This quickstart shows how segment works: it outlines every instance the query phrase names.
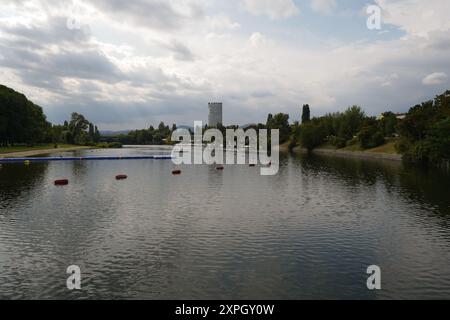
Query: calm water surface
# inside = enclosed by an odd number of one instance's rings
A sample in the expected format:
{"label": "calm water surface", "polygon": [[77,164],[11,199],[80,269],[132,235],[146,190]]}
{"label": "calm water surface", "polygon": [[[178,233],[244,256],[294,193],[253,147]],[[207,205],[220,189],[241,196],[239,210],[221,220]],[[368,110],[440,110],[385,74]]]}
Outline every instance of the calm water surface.
{"label": "calm water surface", "polygon": [[[283,155],[280,160],[280,173],[275,177],[260,176],[258,168],[243,166],[226,166],[222,173],[209,166],[182,166],[182,176],[172,176],[173,162],[151,160],[33,163],[29,166],[18,164],[3,165],[0,171],[0,298],[129,299],[327,299],[450,298],[450,175],[443,172],[406,167],[399,163],[336,158]],[[132,149],[76,152],[75,155],[142,155],[152,153],[161,154],[168,151],[140,148]],[[383,290],[375,292],[366,290],[366,267],[374,264],[381,266]],[[82,291],[70,292],[66,289],[66,267],[76,264],[82,268]],[[53,181],[59,178],[70,178],[70,186],[54,187]],[[124,172],[130,177],[125,181],[115,181],[114,176]]]}

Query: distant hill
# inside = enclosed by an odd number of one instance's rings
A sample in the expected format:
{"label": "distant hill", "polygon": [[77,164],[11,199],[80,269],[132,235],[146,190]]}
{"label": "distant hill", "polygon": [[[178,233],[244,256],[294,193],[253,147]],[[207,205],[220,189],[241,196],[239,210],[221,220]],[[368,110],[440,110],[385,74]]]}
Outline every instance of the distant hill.
{"label": "distant hill", "polygon": [[100,131],[100,132],[102,136],[110,136],[127,135],[131,130],[125,130],[117,131],[105,130]]}

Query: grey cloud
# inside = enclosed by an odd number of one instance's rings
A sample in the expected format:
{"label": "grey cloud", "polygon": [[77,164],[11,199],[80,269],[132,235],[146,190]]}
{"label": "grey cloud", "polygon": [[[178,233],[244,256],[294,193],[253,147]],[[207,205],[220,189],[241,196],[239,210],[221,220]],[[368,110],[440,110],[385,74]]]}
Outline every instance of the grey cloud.
{"label": "grey cloud", "polygon": [[26,41],[30,45],[38,46],[52,44],[56,44],[65,42],[72,43],[83,43],[87,45],[90,38],[90,34],[86,28],[75,29],[71,30],[67,28],[67,17],[57,16],[53,16],[49,18],[47,23],[36,24],[31,26],[27,26],[19,24],[13,26],[9,26],[5,24],[0,24],[0,27],[4,33],[15,36],[18,41]]}
{"label": "grey cloud", "polygon": [[[95,95],[84,94],[80,95],[74,94],[63,98],[57,102],[44,106],[44,110],[49,114],[49,120],[58,123],[62,123],[69,116],[71,112],[80,112],[87,116],[90,120],[105,127],[115,129],[121,129],[144,128],[152,125],[156,125],[161,121],[168,123],[191,124],[195,120],[206,120],[207,112],[207,102],[203,101],[201,97],[197,96],[187,97],[183,96],[173,95],[170,100],[148,100],[148,102],[141,102],[137,103],[116,101],[99,101],[95,99]],[[124,123],[130,124],[130,128],[124,128]]]}
{"label": "grey cloud", "polygon": [[179,41],[173,40],[169,46],[168,44],[168,49],[172,51],[176,60],[187,61],[192,61],[195,59],[194,55],[188,47]]}
{"label": "grey cloud", "polygon": [[170,2],[163,0],[137,0],[133,1],[113,0],[96,0],[91,3],[107,14],[122,18],[130,22],[139,27],[144,27],[162,30],[174,30],[182,27],[185,22],[198,20],[203,17],[203,9],[195,3],[192,3],[188,6],[190,11],[186,13],[182,13],[174,7]]}

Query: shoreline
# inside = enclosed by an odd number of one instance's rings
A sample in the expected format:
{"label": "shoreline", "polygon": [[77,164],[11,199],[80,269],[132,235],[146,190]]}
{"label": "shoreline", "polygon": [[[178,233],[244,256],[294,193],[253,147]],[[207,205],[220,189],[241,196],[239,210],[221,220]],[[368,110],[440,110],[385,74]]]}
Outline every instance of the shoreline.
{"label": "shoreline", "polygon": [[[402,161],[402,155],[398,154],[381,153],[358,151],[348,151],[342,150],[324,149],[319,148],[312,150],[311,154],[322,155],[329,155],[341,157],[357,158],[364,159],[385,160],[398,161]],[[307,153],[308,151],[303,148],[297,147],[293,149],[293,152],[298,153]]]}
{"label": "shoreline", "polygon": [[6,153],[2,153],[0,154],[0,158],[13,158],[30,157],[44,155],[53,153],[58,152],[68,152],[72,151],[83,150],[92,149],[92,147],[82,146],[77,147],[57,148],[37,150],[22,151]]}

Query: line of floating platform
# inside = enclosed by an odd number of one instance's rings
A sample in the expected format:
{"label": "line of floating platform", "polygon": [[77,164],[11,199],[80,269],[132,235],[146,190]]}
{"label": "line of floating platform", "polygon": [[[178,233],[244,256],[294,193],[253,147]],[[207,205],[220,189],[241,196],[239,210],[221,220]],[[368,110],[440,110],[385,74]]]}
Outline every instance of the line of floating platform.
{"label": "line of floating platform", "polygon": [[105,157],[99,156],[73,157],[35,157],[13,158],[0,158],[0,163],[5,163],[28,162],[40,162],[63,161],[95,161],[118,160],[171,160],[173,156],[167,155],[154,155],[150,156],[103,156]]}

